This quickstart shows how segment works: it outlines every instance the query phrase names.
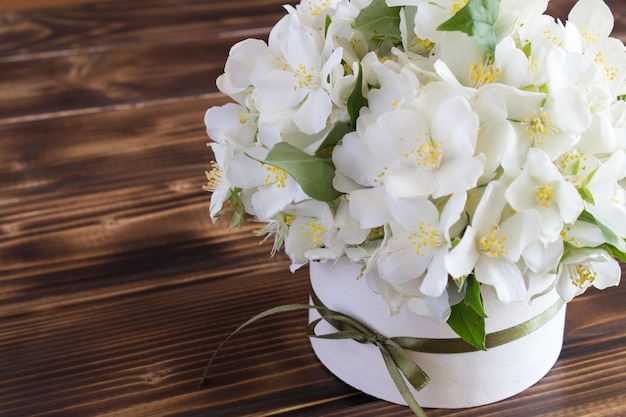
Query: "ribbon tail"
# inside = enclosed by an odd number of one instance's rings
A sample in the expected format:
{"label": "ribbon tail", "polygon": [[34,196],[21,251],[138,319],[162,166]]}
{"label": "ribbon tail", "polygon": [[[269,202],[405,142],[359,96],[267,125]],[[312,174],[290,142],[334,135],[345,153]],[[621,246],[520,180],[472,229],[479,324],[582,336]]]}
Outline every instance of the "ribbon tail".
{"label": "ribbon tail", "polygon": [[386,366],[391,377],[398,390],[409,407],[417,417],[427,417],[425,413],[413,396],[403,377],[398,365],[395,361],[391,352],[384,346],[378,346],[379,348]]}
{"label": "ribbon tail", "polygon": [[318,307],[305,304],[290,304],[276,307],[266,310],[254,316],[245,322],[236,329],[225,339],[222,342],[218,347],[210,359],[204,370],[202,377],[198,385],[199,390],[206,381],[210,369],[216,357],[226,343],[234,336],[247,326],[263,318],[277,314],[293,311],[304,310],[317,309]]}
{"label": "ribbon tail", "polygon": [[[335,340],[342,339],[350,339],[363,344],[369,342],[368,335],[372,335],[373,332],[365,333],[355,326],[359,324],[358,322],[354,321],[351,326],[341,326],[341,329],[334,333],[326,334],[317,334],[315,328],[322,321],[327,321],[331,317],[326,316],[321,318],[320,318],[313,321],[308,325],[305,332],[307,336],[320,339],[331,339]],[[334,316],[337,317],[341,315],[341,313],[335,313]]]}
{"label": "ribbon tail", "polygon": [[422,370],[403,348],[389,340],[388,339],[385,343],[387,350],[391,355],[397,367],[402,373],[413,387],[418,391],[424,388],[428,383],[430,379],[428,375]]}

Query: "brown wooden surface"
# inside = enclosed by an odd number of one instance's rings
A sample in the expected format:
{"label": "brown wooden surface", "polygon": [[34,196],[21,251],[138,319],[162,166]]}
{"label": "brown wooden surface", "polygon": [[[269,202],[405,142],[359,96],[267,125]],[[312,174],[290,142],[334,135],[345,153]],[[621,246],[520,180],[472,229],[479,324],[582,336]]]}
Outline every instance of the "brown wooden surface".
{"label": "brown wooden surface", "polygon": [[[0,417],[57,416],[410,416],[408,409],[359,394],[333,377],[317,362],[302,331],[307,313],[292,313],[261,322],[237,336],[223,351],[204,390],[195,390],[205,363],[220,341],[239,324],[261,310],[281,304],[307,301],[307,270],[291,274],[284,256],[268,257],[269,248],[250,235],[253,225],[228,233],[225,221],[213,226],[208,217],[209,195],[200,189],[210,158],[202,122],[205,108],[227,102],[215,89],[215,77],[221,72],[229,47],[243,37],[263,37],[283,13],[281,0],[14,0],[0,0]],[[564,350],[554,370],[533,388],[502,403],[469,410],[428,410],[428,416],[626,416],[626,283],[603,292],[591,291],[569,306]],[[611,1],[617,19],[616,36],[626,39],[626,3]],[[552,0],[551,12],[563,18],[573,2]]]}

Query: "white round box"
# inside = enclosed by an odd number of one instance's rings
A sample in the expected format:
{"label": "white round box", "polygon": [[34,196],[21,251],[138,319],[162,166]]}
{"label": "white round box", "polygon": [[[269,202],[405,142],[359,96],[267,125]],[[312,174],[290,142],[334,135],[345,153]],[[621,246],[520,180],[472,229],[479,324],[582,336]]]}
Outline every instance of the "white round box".
{"label": "white round box", "polygon": [[[423,408],[461,408],[478,406],[506,399],[533,385],[549,372],[558,358],[562,347],[565,317],[565,305],[553,318],[537,330],[524,337],[486,351],[438,354],[414,352],[407,352],[431,379],[428,385],[418,392],[411,387],[412,394]],[[344,261],[322,263],[313,261],[309,266],[312,289],[327,308],[349,315],[386,337],[459,338],[448,326],[417,315],[405,309],[397,315],[390,315],[383,298],[371,290],[364,279],[357,279],[361,269],[360,265]],[[406,404],[392,380],[377,347],[371,344],[362,344],[349,339],[335,340],[311,338],[311,344],[318,358],[337,377],[362,392],[393,403]],[[487,315],[486,332],[490,333],[513,327],[543,313],[558,301],[559,296],[553,291],[533,301],[503,305],[496,297],[495,292],[483,289],[483,299]],[[316,334],[334,333],[335,329],[323,320],[316,328]],[[309,318],[311,322],[321,316],[316,310],[311,310]]]}

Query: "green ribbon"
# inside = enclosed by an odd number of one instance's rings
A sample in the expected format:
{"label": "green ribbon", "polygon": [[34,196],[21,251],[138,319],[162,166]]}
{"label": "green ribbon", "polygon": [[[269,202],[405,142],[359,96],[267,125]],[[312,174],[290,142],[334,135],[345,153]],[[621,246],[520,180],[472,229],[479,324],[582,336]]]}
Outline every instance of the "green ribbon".
{"label": "green ribbon", "polygon": [[[418,391],[427,385],[429,377],[414,361],[406,351],[426,353],[448,354],[474,352],[480,350],[459,338],[443,339],[435,339],[408,337],[385,337],[348,315],[329,309],[323,304],[311,288],[311,298],[314,305],[302,304],[292,304],[275,307],[264,311],[251,318],[241,325],[222,342],[212,356],[205,368],[198,389],[202,386],[206,380],[210,369],[217,355],[228,341],[241,330],[253,323],[266,317],[291,311],[316,309],[321,317],[309,323],[306,329],[307,336],[323,339],[351,339],[359,343],[375,345],[380,351],[385,364],[391,377],[399,392],[417,417],[427,417],[415,399],[406,383],[406,380]],[[530,334],[549,322],[560,310],[565,303],[559,300],[538,316],[512,327],[486,335],[486,347],[491,348],[512,342]],[[318,335],[315,331],[316,326],[324,319],[338,331],[330,334]]]}

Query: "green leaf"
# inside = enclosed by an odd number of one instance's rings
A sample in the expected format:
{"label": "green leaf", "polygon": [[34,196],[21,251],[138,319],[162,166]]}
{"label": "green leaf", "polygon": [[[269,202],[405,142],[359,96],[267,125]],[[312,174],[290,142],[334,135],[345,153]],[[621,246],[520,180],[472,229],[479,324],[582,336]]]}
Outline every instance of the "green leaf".
{"label": "green leaf", "polygon": [[356,130],[348,124],[338,123],[333,127],[317,150],[315,154],[316,156],[324,158],[330,158],[333,149],[337,144],[346,134]]}
{"label": "green leaf", "polygon": [[361,108],[368,106],[368,100],[364,97],[362,92],[363,84],[362,68],[359,62],[359,69],[356,80],[354,89],[353,90],[347,101],[347,108],[350,118],[350,125],[353,129],[356,129],[356,121],[359,115]]}
{"label": "green leaf", "polygon": [[580,158],[575,160],[575,162],[568,164],[564,171],[563,170],[563,174],[565,177],[572,176],[576,176],[578,173],[580,169],[581,162]]}
{"label": "green leaf", "polygon": [[618,253],[615,255],[621,259],[621,253],[626,251],[626,240],[618,236],[612,229],[596,219],[591,213],[586,210],[584,210],[578,218],[577,221],[580,221],[593,224],[599,228],[603,235],[606,241],[607,245],[612,247],[612,253]]}
{"label": "green leaf", "polygon": [[467,291],[463,301],[451,307],[451,313],[447,323],[453,331],[459,335],[465,342],[481,350],[486,350],[485,340],[486,338],[485,321],[486,315],[484,310],[480,293],[480,285],[472,275],[468,279]]}
{"label": "green leaf", "polygon": [[263,163],[277,167],[287,172],[302,188],[305,193],[312,198],[321,201],[331,201],[339,197],[342,194],[333,188],[332,182],[335,175],[335,168],[332,162],[329,160],[310,155],[292,145],[285,142],[279,142],[271,149]]}
{"label": "green leaf", "polygon": [[227,208],[222,211],[232,211],[231,220],[229,227],[229,229],[237,228],[241,228],[245,220],[245,213],[246,215],[245,207],[240,197],[241,188],[231,188],[229,194],[227,201],[228,203]]}
{"label": "green leaf", "polygon": [[325,38],[327,36],[328,30],[332,22],[332,20],[330,16],[328,15],[326,15],[325,23],[324,34]]}
{"label": "green leaf", "polygon": [[468,284],[464,301],[470,307],[480,316],[487,319],[487,316],[484,309],[482,297],[480,290],[480,284],[472,274],[467,280]]}
{"label": "green leaf", "polygon": [[448,20],[440,25],[436,30],[445,31],[460,31],[476,39],[479,44],[484,48],[490,58],[495,57],[496,35],[494,27],[497,19],[500,5],[500,0],[470,0],[467,4],[453,16]]}
{"label": "green leaf", "polygon": [[384,0],[373,0],[370,5],[361,10],[355,19],[353,26],[356,30],[369,34],[375,39],[381,41],[389,41],[396,45],[401,44],[400,17],[400,13],[401,7],[388,7]]}
{"label": "green leaf", "polygon": [[596,168],[588,175],[582,183],[577,189],[583,200],[591,204],[595,204],[593,197],[593,196],[587,187],[589,183],[595,175],[597,171],[598,168]]}
{"label": "green leaf", "polygon": [[579,194],[584,201],[589,203],[594,205],[594,201],[593,196],[589,190],[585,187],[579,187],[578,190]]}

